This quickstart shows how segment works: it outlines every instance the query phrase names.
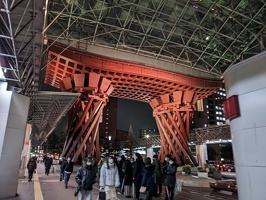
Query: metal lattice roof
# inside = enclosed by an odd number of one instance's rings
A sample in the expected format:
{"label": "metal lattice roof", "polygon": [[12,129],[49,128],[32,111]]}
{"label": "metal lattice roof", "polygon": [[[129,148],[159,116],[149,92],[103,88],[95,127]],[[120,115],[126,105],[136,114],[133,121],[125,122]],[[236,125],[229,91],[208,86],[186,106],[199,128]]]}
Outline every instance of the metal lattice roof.
{"label": "metal lattice roof", "polygon": [[96,0],[92,1],[82,0],[54,0],[49,2],[48,21],[46,32],[46,39],[50,39],[54,42],[60,42],[86,51],[90,51],[90,45],[105,47],[106,51],[110,49],[120,52],[129,52],[133,55],[139,55],[154,59],[172,63],[176,65],[201,71],[220,77],[227,68],[235,63],[259,53],[265,50],[266,40],[266,2],[257,0],[256,1],[248,0],[218,0],[216,1],[188,0]]}

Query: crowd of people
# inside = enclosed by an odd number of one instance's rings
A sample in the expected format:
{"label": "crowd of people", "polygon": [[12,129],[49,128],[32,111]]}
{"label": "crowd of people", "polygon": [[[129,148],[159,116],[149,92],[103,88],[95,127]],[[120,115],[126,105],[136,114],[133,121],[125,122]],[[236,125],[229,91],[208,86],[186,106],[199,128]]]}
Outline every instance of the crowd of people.
{"label": "crowd of people", "polygon": [[[127,198],[142,199],[146,199],[150,200],[154,197],[158,197],[162,195],[163,185],[165,189],[165,200],[174,200],[174,190],[176,182],[176,175],[177,165],[171,155],[167,155],[162,163],[155,154],[152,158],[148,157],[144,159],[138,152],[132,157],[126,157],[123,155],[119,157],[109,156],[101,156],[100,160],[97,162],[95,156],[89,156],[83,161],[76,174],[75,179],[77,183],[77,187],[76,192],[78,200],[92,200],[92,194],[93,184],[98,183],[100,187],[100,191],[105,192],[105,200],[113,200],[117,199],[117,193],[123,194]],[[74,163],[72,161],[70,157],[66,158],[63,158],[60,163],[60,181],[64,181],[64,185],[67,190],[68,184],[70,177],[73,172]],[[49,155],[43,159],[45,170],[45,175],[49,175],[53,160]],[[37,166],[36,160],[30,159],[28,165],[29,177],[29,181],[31,181],[33,173]],[[142,197],[140,190],[143,185],[146,189],[146,196]]]}
{"label": "crowd of people", "polygon": [[127,158],[123,155],[119,157],[108,156],[104,157],[102,155],[97,165],[94,157],[89,157],[83,161],[83,165],[79,168],[75,178],[79,188],[78,197],[79,200],[88,199],[92,199],[92,185],[97,182],[100,187],[100,191],[104,191],[106,195],[106,200],[113,200],[117,199],[117,192],[119,187],[119,193],[123,194],[127,198],[142,199],[140,191],[141,186],[145,186],[148,193],[145,198],[150,200],[154,197],[162,196],[163,184],[165,188],[165,200],[173,200],[174,196],[174,191],[176,180],[176,172],[177,166],[171,156],[167,155],[163,164],[155,154],[152,158],[148,157],[144,159],[138,152],[132,157]]}

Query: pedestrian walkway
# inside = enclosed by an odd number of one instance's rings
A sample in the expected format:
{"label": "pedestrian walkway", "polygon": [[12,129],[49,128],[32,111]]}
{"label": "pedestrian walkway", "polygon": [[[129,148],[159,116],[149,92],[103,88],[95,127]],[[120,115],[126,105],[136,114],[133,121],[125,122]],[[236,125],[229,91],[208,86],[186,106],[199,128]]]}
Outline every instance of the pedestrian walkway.
{"label": "pedestrian walkway", "polygon": [[[44,164],[38,164],[37,170],[37,174],[34,175],[32,182],[28,182],[28,178],[27,177],[18,180],[18,196],[6,200],[73,200],[77,200],[77,197],[74,197],[74,192],[77,185],[75,181],[75,172],[71,175],[68,186],[68,189],[65,189],[64,182],[60,182],[59,178],[60,178],[58,171],[52,172],[47,177],[44,173]],[[183,192],[179,194],[174,198],[177,200],[181,199],[192,200],[209,200],[222,199],[227,200],[237,199],[237,195],[231,196],[213,192],[212,188],[202,187],[183,187]],[[94,187],[92,192],[93,200],[97,200],[99,191],[99,187],[98,184],[94,184]],[[125,195],[117,194],[119,200],[132,200],[132,198],[125,198]],[[165,199],[164,192],[161,197],[153,198],[153,200],[160,200]]]}

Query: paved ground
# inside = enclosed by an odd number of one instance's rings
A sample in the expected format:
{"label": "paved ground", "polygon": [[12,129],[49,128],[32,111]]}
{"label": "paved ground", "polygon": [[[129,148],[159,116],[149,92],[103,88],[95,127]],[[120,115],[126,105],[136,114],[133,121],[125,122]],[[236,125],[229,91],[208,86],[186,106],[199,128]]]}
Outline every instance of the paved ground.
{"label": "paved ground", "polygon": [[[76,199],[78,198],[73,196],[76,185],[77,185],[74,179],[75,174],[72,174],[69,183],[68,189],[64,189],[64,183],[59,181],[59,173],[52,173],[48,176],[44,176],[44,168],[43,164],[38,164],[38,175],[41,188],[42,195],[44,200],[67,200]],[[184,186],[182,192],[175,197],[176,200],[238,200],[237,194],[230,195],[219,192],[214,192],[211,188],[207,187],[192,187]],[[23,179],[19,179],[18,190],[18,196],[13,198],[9,198],[8,200],[35,200],[37,199],[34,194],[34,182],[27,182],[27,177]],[[98,196],[98,188],[100,187],[95,183],[93,191],[93,199],[96,200]],[[122,195],[118,194],[118,198],[121,200],[130,200],[130,198],[126,198]],[[162,196],[154,199],[155,200],[160,200],[164,199],[164,193]]]}

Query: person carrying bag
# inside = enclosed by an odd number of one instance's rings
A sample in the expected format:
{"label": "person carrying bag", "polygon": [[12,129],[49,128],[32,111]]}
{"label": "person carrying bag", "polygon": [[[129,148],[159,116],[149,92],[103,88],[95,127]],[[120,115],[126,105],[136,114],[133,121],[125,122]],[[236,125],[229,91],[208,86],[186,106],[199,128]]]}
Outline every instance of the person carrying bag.
{"label": "person carrying bag", "polygon": [[145,161],[144,175],[142,179],[140,191],[140,197],[138,197],[142,200],[152,200],[154,188],[154,183],[153,176],[152,176],[154,171],[154,167],[151,163],[151,158],[147,157]]}
{"label": "person carrying bag", "polygon": [[75,178],[78,185],[74,194],[75,197],[75,194],[78,198],[78,200],[92,200],[92,192],[94,181],[94,176],[91,166],[86,164],[89,162],[89,158],[88,160],[83,161],[82,166],[78,170]]}
{"label": "person carrying bag", "polygon": [[99,196],[98,200],[106,200],[106,194],[104,190],[102,189],[100,189],[99,192]]}
{"label": "person carrying bag", "polygon": [[106,199],[107,200],[117,200],[116,187],[117,189],[120,185],[120,181],[119,178],[118,169],[114,162],[114,161],[113,157],[109,157],[107,160],[103,165],[101,168],[100,176],[100,180],[99,184],[101,189],[101,191],[105,191]]}

